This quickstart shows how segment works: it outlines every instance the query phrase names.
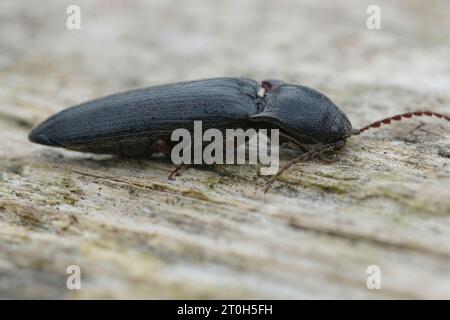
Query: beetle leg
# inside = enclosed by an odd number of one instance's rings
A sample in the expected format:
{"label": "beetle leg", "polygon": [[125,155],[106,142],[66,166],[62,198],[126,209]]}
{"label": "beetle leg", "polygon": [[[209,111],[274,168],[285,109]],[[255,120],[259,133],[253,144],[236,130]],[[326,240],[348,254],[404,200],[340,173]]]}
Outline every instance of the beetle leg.
{"label": "beetle leg", "polygon": [[338,158],[334,156],[332,157],[328,157],[324,155],[318,155],[318,159],[325,163],[326,164],[332,164],[338,161]]}
{"label": "beetle leg", "polygon": [[293,165],[300,161],[304,161],[318,156],[328,151],[333,150],[337,147],[338,147],[342,146],[340,142],[336,143],[321,146],[321,147],[314,149],[302,154],[299,156],[291,160],[282,167],[271,179],[267,184],[264,190],[264,193],[267,193],[270,189],[272,185],[280,175]]}
{"label": "beetle leg", "polygon": [[288,141],[293,143],[295,145],[299,147],[303,152],[307,152],[311,150],[305,145],[299,142],[293,138],[288,135],[285,134],[281,132],[279,134],[281,138],[282,138]]}
{"label": "beetle leg", "polygon": [[161,152],[163,154],[167,157],[170,157],[171,153],[171,149],[169,145],[164,141],[160,139],[159,139],[153,143],[151,147],[153,153],[157,152]]}
{"label": "beetle leg", "polygon": [[331,164],[337,162],[339,159],[339,155],[345,143],[345,141],[339,141],[334,144],[333,153],[334,154],[328,155],[323,153],[323,152],[316,156],[319,158],[319,159],[327,164]]}
{"label": "beetle leg", "polygon": [[[151,148],[153,152],[160,152],[166,156],[166,157],[170,158],[171,153],[171,149],[169,145],[164,141],[161,139],[159,139],[153,143]],[[169,175],[167,180],[175,180],[175,177],[179,175],[181,170],[186,166],[184,163],[177,165]]]}
{"label": "beetle leg", "polygon": [[175,169],[172,171],[168,177],[169,180],[175,180],[175,177],[179,175],[179,171],[186,167],[188,165],[186,165],[182,163],[182,164],[177,165]]}

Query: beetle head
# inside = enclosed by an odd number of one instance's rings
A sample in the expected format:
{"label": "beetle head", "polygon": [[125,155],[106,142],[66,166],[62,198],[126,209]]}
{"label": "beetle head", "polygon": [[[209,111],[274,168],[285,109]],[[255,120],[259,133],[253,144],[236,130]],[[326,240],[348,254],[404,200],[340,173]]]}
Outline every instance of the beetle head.
{"label": "beetle head", "polygon": [[352,135],[352,127],[350,122],[344,113],[327,97],[319,92],[307,87],[277,82],[268,81],[262,83],[265,90],[263,109],[252,117],[253,120],[267,122],[278,127],[281,131],[295,139],[300,143],[311,144],[317,143],[324,144],[332,143],[344,140]]}

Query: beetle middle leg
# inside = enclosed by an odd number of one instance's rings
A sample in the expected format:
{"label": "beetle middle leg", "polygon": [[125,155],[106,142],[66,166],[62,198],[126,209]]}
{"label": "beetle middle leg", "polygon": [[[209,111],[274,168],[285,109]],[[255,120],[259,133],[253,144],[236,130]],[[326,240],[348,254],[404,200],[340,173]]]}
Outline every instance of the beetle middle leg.
{"label": "beetle middle leg", "polygon": [[[172,149],[168,143],[161,139],[157,139],[151,146],[151,153],[161,153],[168,158],[170,158]],[[180,171],[184,168],[188,166],[184,164],[179,164],[172,170],[168,177],[169,180],[175,180],[175,177],[180,175]]]}
{"label": "beetle middle leg", "polygon": [[317,156],[318,160],[319,160],[325,163],[326,164],[332,164],[338,161],[340,159],[334,155],[325,155],[321,154]]}
{"label": "beetle middle leg", "polygon": [[[286,134],[280,132],[280,138],[282,139],[281,142],[289,142],[298,147],[304,153],[306,153],[313,150],[317,150],[317,145],[316,147],[309,145],[303,144]],[[327,164],[331,164],[336,162],[339,159],[334,154],[331,156],[326,155],[322,153],[321,153],[316,156],[319,160],[320,160]],[[337,143],[334,149],[336,151],[341,150],[343,146],[343,144],[341,144]],[[311,157],[312,158],[315,156]]]}
{"label": "beetle middle leg", "polygon": [[189,165],[182,163],[178,165],[177,165],[175,169],[172,171],[168,177],[169,180],[175,180],[175,177],[180,175],[180,171],[184,168],[185,168]]}
{"label": "beetle middle leg", "polygon": [[338,149],[342,148],[344,141],[340,141],[335,143],[320,146],[316,148],[304,153],[297,157],[291,160],[282,167],[271,179],[267,184],[264,190],[264,193],[267,193],[270,189],[272,185],[276,180],[280,176],[290,167],[298,162],[303,161],[314,158],[320,156],[329,151]]}

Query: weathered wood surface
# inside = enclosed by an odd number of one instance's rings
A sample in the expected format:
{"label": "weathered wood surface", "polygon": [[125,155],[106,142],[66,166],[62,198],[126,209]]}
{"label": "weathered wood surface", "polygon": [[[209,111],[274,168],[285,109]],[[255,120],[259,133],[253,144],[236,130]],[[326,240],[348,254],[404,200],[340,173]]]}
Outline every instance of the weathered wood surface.
{"label": "weathered wood surface", "polygon": [[[167,82],[236,74],[257,79],[279,78],[317,88],[331,97],[348,115],[356,127],[383,116],[422,108],[450,113],[449,1],[376,1],[382,11],[382,30],[368,31],[366,24],[368,1],[191,1],[187,4],[164,0],[135,3],[91,1],[76,1],[82,9],[82,30],[72,31],[65,29],[66,7],[74,1],[1,1],[0,5],[0,298],[425,298],[450,298],[450,125],[439,120],[409,121],[350,139],[338,162],[330,165],[315,161],[299,164],[286,173],[267,196],[262,191],[268,178],[257,176],[257,168],[250,166],[216,166],[208,170],[188,169],[176,182],[166,180],[172,166],[165,161],[139,161],[89,155],[32,145],[25,137],[32,126],[64,107],[113,92]],[[66,267],[75,264],[82,269],[82,290],[66,290]],[[366,267],[377,264],[382,270],[382,290],[366,289]]]}

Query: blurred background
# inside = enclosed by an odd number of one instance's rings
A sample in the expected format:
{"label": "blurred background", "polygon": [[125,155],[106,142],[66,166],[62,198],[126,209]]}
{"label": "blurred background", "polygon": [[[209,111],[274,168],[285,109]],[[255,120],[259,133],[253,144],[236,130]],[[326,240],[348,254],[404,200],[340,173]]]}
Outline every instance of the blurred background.
{"label": "blurred background", "polygon": [[[276,78],[317,88],[341,101],[368,86],[382,88],[386,87],[418,91],[425,94],[445,94],[450,87],[449,40],[450,23],[448,15],[450,5],[448,1],[364,1],[354,0],[326,1],[304,0],[256,1],[204,1],[200,0],[186,1],[162,0],[124,2],[118,1],[48,1],[44,4],[28,1],[3,0],[0,5],[0,98],[3,102],[18,99],[17,104],[26,107],[29,94],[36,95],[43,108],[62,108],[54,99],[56,94],[60,103],[70,103],[121,90],[175,81],[222,76],[243,76],[257,79]],[[67,7],[74,4],[81,8],[81,30],[70,30],[66,28]],[[366,23],[370,15],[366,11],[369,5],[378,5],[381,15],[381,30],[368,30]],[[1,113],[8,107],[2,102]]]}

